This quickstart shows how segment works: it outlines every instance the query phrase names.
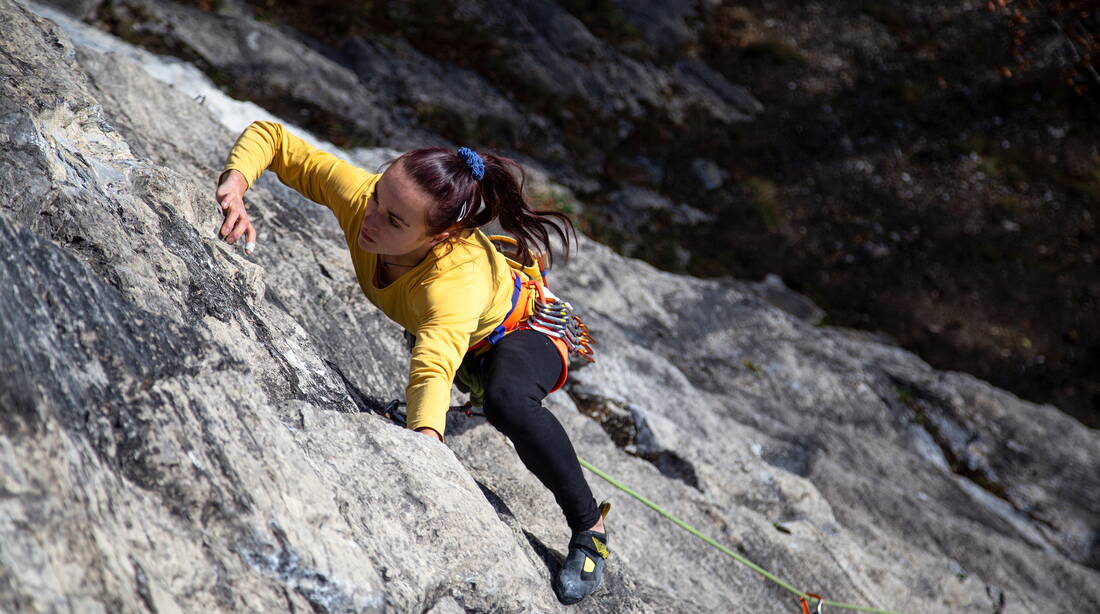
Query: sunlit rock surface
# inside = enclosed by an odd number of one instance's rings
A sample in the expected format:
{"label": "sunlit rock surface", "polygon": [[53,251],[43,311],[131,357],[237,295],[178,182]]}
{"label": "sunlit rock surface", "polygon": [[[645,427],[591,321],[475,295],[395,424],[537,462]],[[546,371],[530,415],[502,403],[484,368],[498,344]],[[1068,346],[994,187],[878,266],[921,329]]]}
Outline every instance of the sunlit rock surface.
{"label": "sunlit rock surface", "polygon": [[[549,587],[570,535],[552,497],[522,465],[507,441],[480,417],[451,416],[445,446],[394,425],[375,412],[403,391],[407,360],[399,330],[361,297],[332,215],[265,176],[248,196],[261,241],[251,258],[217,240],[213,180],[235,136],[194,93],[154,78],[136,52],[108,45],[56,13],[0,0],[0,402],[0,611],[25,612],[536,612],[564,611]],[[798,587],[835,600],[911,613],[1090,611],[1099,600],[1100,437],[1051,407],[1029,404],[965,375],[932,371],[917,357],[862,332],[816,326],[820,313],[777,284],[700,280],[663,273],[583,239],[577,258],[552,273],[555,287],[582,311],[598,343],[599,362],[575,370],[571,386],[546,400],[584,459]],[[589,473],[597,499],[611,499],[609,565],[600,591],[571,609],[595,612],[793,612],[798,600]]]}

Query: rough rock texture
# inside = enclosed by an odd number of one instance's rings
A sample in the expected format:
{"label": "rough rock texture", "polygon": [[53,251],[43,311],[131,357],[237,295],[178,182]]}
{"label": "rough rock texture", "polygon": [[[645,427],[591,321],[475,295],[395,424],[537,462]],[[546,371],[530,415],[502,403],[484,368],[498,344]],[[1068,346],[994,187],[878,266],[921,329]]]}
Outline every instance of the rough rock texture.
{"label": "rough rock texture", "polygon": [[[403,390],[406,361],[399,331],[361,297],[332,218],[265,176],[248,196],[261,234],[260,249],[248,259],[214,237],[221,216],[212,198],[212,180],[233,138],[199,101],[154,79],[127,56],[75,45],[57,25],[8,0],[0,0],[0,390],[0,611],[25,612],[507,612],[564,611],[549,589],[569,534],[551,496],[523,467],[505,438],[478,417],[451,416],[445,445],[393,425],[374,411]],[[1100,599],[1100,437],[1050,406],[1031,405],[966,375],[934,371],[914,355],[858,331],[814,326],[821,314],[778,286],[700,280],[663,273],[584,240],[578,257],[555,274],[556,288],[582,310],[599,344],[599,363],[575,370],[572,384],[546,401],[586,460],[797,586],[838,600],[910,612],[1089,612]],[[792,612],[798,605],[791,596],[591,475],[595,495],[615,502],[609,522],[612,552],[603,588],[573,609],[594,612]]]}
{"label": "rough rock texture", "polygon": [[[729,128],[763,109],[747,91],[697,61],[666,62],[649,52],[632,54],[592,34],[579,19],[561,6],[547,0],[403,3],[392,3],[348,11],[348,22],[367,21],[365,32],[347,24],[347,35],[338,42],[310,38],[288,28],[251,19],[252,8],[233,0],[221,3],[217,13],[164,0],[108,0],[98,3],[96,21],[119,36],[158,51],[192,61],[234,93],[277,112],[296,113],[294,119],[345,145],[382,144],[393,146],[471,140],[531,156],[580,188],[595,189],[597,173],[617,144],[654,130],[685,131]],[[307,28],[306,20],[325,20],[332,6],[305,7],[303,15],[286,15],[292,24]],[[294,11],[295,7],[270,6],[273,11]]]}
{"label": "rough rock texture", "polygon": [[[828,310],[828,323],[882,331],[939,368],[966,371],[1030,400],[1055,404],[1093,428],[1100,427],[1099,279],[1093,262],[1100,261],[1100,124],[1096,86],[1080,97],[1066,83],[1068,60],[1092,57],[1075,51],[1067,32],[1098,35],[1100,15],[1051,18],[1044,3],[920,2],[709,0],[411,0],[350,3],[336,0],[48,0],[90,23],[156,51],[192,61],[235,96],[255,102],[339,145],[453,143],[502,148],[546,169],[580,195],[587,209],[575,218],[600,242],[673,272],[755,279],[775,274]],[[535,194],[536,199],[576,215],[575,199]]]}

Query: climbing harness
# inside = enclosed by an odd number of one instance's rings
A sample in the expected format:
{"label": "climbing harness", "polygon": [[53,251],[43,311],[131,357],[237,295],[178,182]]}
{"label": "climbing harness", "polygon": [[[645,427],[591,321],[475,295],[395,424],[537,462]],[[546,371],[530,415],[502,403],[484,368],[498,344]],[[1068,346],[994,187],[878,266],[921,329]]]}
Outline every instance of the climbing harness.
{"label": "climbing harness", "polygon": [[[591,347],[594,343],[588,329],[572,305],[553,294],[548,287],[543,255],[528,249],[532,265],[523,265],[514,257],[518,249],[518,243],[514,238],[504,235],[490,235],[489,239],[504,256],[512,271],[514,286],[511,310],[502,323],[489,337],[471,348],[473,352],[495,343],[506,334],[518,329],[528,328],[564,342],[568,354],[575,354],[595,363]],[[521,306],[525,312],[532,292],[536,295],[531,313],[517,312]]]}
{"label": "climbing harness", "polygon": [[587,327],[578,315],[574,315],[574,309],[571,304],[556,297],[547,298],[549,291],[544,288],[539,293],[540,300],[535,302],[533,314],[521,325],[545,334],[551,337],[561,339],[565,342],[571,354],[576,354],[594,363],[593,352],[590,346],[593,342]]}
{"label": "climbing harness", "polygon": [[[590,362],[595,362],[594,352],[591,346],[595,344],[586,325],[571,304],[554,295],[547,286],[545,263],[542,253],[528,250],[532,265],[524,265],[517,259],[518,243],[514,238],[504,235],[489,235],[489,239],[507,261],[513,281],[510,310],[504,319],[486,338],[471,346],[455,374],[455,383],[461,391],[470,394],[470,399],[463,406],[452,406],[449,410],[460,410],[468,416],[485,414],[473,412],[471,408],[483,406],[483,391],[477,369],[477,358],[511,332],[528,329],[544,334],[555,347],[561,360],[562,368],[558,380],[549,392],[554,392],[563,386],[568,377],[570,356],[575,355]],[[394,399],[378,412],[403,426],[407,423],[405,413],[399,409],[405,403]],[[415,336],[406,329],[403,334],[407,349],[411,352],[416,342]]]}
{"label": "climbing harness", "polygon": [[[509,333],[527,329],[546,335],[557,349],[562,361],[562,370],[558,380],[549,392],[554,392],[563,386],[568,376],[570,356],[576,355],[590,362],[595,362],[594,352],[591,346],[595,343],[582,319],[576,314],[572,305],[553,294],[547,286],[543,254],[528,250],[532,265],[523,265],[517,260],[518,243],[514,238],[504,235],[490,235],[489,239],[504,256],[510,267],[513,280],[513,288],[510,311],[499,326],[487,337],[470,348],[469,352],[475,356],[485,351]],[[469,379],[468,375],[463,373],[461,379]],[[481,405],[478,398],[474,404]]]}

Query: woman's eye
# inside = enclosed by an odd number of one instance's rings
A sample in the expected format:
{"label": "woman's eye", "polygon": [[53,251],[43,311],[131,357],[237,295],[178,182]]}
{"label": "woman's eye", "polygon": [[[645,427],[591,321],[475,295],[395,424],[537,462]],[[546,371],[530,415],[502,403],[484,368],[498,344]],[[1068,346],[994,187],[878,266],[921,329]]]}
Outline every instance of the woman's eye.
{"label": "woman's eye", "polygon": [[395,218],[391,217],[390,216],[389,220],[392,226],[396,228],[400,227],[398,223]]}

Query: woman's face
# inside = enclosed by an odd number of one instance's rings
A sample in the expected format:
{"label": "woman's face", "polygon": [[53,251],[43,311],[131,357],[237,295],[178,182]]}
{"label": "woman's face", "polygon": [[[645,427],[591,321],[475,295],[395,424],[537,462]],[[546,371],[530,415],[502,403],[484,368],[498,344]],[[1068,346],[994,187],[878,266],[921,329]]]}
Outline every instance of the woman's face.
{"label": "woman's face", "polygon": [[367,252],[385,255],[413,255],[425,250],[450,236],[446,232],[429,236],[426,223],[427,213],[433,204],[432,199],[415,185],[399,163],[389,166],[378,181],[367,203],[367,210],[363,217],[358,236],[358,245]]}

